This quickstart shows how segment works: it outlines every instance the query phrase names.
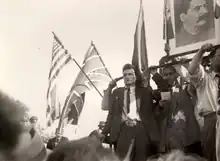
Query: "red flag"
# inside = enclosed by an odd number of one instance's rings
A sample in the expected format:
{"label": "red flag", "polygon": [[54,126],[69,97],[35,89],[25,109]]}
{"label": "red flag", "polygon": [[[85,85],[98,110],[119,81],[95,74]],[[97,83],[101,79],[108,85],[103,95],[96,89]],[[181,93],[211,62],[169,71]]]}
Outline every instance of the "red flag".
{"label": "red flag", "polygon": [[215,9],[215,17],[217,20],[220,16],[220,0],[216,0]]}
{"label": "red flag", "polygon": [[174,34],[172,22],[171,18],[170,5],[170,0],[164,0],[164,6],[163,21],[163,39],[166,40],[172,39],[174,38]]}
{"label": "red flag", "polygon": [[138,75],[146,76],[147,81],[149,82],[149,78],[148,63],[148,59],[146,43],[145,31],[144,14],[142,3],[141,4],[139,12],[138,21],[137,21],[135,33],[134,38],[134,48],[132,60],[132,64],[135,66]]}

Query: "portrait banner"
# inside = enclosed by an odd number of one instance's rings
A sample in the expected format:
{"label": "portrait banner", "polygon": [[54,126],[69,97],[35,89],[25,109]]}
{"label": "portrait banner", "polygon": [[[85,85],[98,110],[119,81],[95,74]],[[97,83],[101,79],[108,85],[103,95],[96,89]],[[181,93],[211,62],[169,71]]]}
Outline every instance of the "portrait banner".
{"label": "portrait banner", "polygon": [[215,17],[215,11],[216,5],[218,0],[170,0],[170,13],[173,27],[174,31],[174,37],[171,39],[169,39],[170,52],[169,54],[170,56],[181,55],[185,55],[195,53],[203,44],[207,43],[211,43],[215,45],[220,45],[220,18]]}

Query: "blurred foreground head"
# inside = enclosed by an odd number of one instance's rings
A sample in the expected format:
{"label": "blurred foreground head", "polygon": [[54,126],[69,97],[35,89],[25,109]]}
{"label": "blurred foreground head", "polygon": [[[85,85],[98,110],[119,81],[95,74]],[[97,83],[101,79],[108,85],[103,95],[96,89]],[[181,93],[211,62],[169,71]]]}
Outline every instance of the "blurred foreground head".
{"label": "blurred foreground head", "polygon": [[182,151],[176,150],[172,151],[172,152],[161,157],[156,159],[150,159],[146,161],[208,161],[205,159],[200,157],[195,155],[196,156],[189,155],[185,155]]}
{"label": "blurred foreground head", "polygon": [[25,112],[25,108],[23,108],[19,102],[10,97],[6,94],[4,92],[0,91],[0,160],[4,161],[5,160],[9,160],[6,158],[10,158],[13,150],[16,146],[19,140],[19,137],[23,130],[23,127],[21,122],[24,120]]}
{"label": "blurred foreground head", "polygon": [[54,150],[52,154],[50,154],[47,160],[48,161],[119,161],[119,159],[113,154],[111,150],[103,148],[100,143],[97,140],[90,137],[86,137],[75,141],[72,141],[68,143],[58,147],[55,149]]}

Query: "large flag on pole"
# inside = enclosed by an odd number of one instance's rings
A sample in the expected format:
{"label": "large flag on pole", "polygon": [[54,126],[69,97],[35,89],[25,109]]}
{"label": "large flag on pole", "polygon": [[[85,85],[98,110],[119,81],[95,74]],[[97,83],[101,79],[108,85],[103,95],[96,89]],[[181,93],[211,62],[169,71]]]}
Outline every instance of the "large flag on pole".
{"label": "large flag on pole", "polygon": [[168,41],[169,40],[174,38],[174,34],[172,22],[171,16],[171,12],[170,7],[171,7],[170,0],[164,0],[164,6],[163,21],[163,39]]}
{"label": "large flag on pole", "polygon": [[137,73],[140,77],[141,75],[145,77],[144,80],[145,78],[148,84],[150,79],[149,75],[148,64],[148,59],[146,43],[145,31],[144,14],[143,8],[142,1],[141,2],[138,19],[136,26],[136,28],[134,38],[134,48],[132,60],[132,63],[135,67],[138,73]]}
{"label": "large flag on pole", "polygon": [[220,0],[216,0],[215,9],[215,17],[217,20],[220,16]]}
{"label": "large flag on pole", "polygon": [[61,112],[60,102],[58,101],[57,86],[57,81],[60,74],[64,67],[71,62],[72,59],[71,56],[64,47],[61,42],[55,34],[53,33],[54,38],[53,43],[52,52],[52,56],[51,67],[49,73],[49,83],[47,93],[47,110],[46,114],[47,120],[48,121],[47,124],[49,127],[53,122],[54,120],[59,119]]}
{"label": "large flag on pole", "polygon": [[[105,65],[102,60],[102,59],[93,43],[92,42],[84,58],[82,67],[80,67],[78,63],[73,59],[77,65],[80,69],[80,71],[77,76],[71,88],[64,104],[63,114],[64,112],[65,114],[67,110],[70,109],[72,110],[74,118],[73,119],[74,124],[78,124],[78,119],[83,108],[84,102],[85,93],[90,90],[91,90],[95,89],[101,96],[101,94],[98,89],[99,89],[103,86],[105,86],[111,81],[111,77]],[[62,124],[61,122],[58,128],[62,128]]]}

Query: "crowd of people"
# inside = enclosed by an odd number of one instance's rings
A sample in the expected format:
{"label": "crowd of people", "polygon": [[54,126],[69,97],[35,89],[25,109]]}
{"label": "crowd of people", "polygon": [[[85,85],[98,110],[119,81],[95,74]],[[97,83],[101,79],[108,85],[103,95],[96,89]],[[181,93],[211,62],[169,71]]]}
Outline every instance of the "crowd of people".
{"label": "crowd of people", "polygon": [[[55,138],[50,139],[46,146],[39,132],[37,126],[37,117],[29,117],[26,106],[22,103],[9,96],[0,90],[0,160],[3,161],[92,161],[204,161],[220,161],[220,128],[219,124],[220,118],[220,83],[219,79],[220,75],[220,47],[209,44],[205,44],[198,51],[190,63],[182,59],[169,57],[163,57],[160,61],[160,71],[155,67],[150,67],[151,78],[157,84],[157,89],[153,90],[148,83],[142,83],[138,73],[132,64],[125,64],[122,70],[125,87],[117,87],[118,78],[110,82],[108,87],[105,92],[102,102],[102,108],[109,110],[106,122],[100,122],[99,129],[92,132],[89,136],[76,140],[70,141],[57,130]],[[205,52],[210,52],[209,56],[204,58]],[[104,146],[106,144],[110,146]]]}
{"label": "crowd of people", "polygon": [[[198,51],[193,58],[191,62],[185,60],[178,57],[163,57],[160,61],[160,70],[158,71],[156,67],[151,67],[150,72],[153,80],[157,86],[157,90],[152,90],[151,86],[146,86],[147,83],[140,84],[138,74],[133,65],[129,64],[124,65],[123,69],[124,87],[120,88],[116,88],[116,80],[112,81],[107,89],[102,103],[103,109],[109,109],[109,112],[105,127],[102,132],[106,139],[107,137],[110,143],[114,145],[115,152],[120,159],[124,159],[132,140],[135,139],[134,144],[130,159],[136,161],[143,161],[150,157],[159,153],[168,153],[174,150],[180,150],[187,154],[191,154],[206,158],[209,161],[220,161],[220,129],[219,125],[220,117],[220,83],[219,79],[220,75],[220,47],[209,44],[204,44]],[[211,53],[208,56],[204,57],[205,52]]]}

